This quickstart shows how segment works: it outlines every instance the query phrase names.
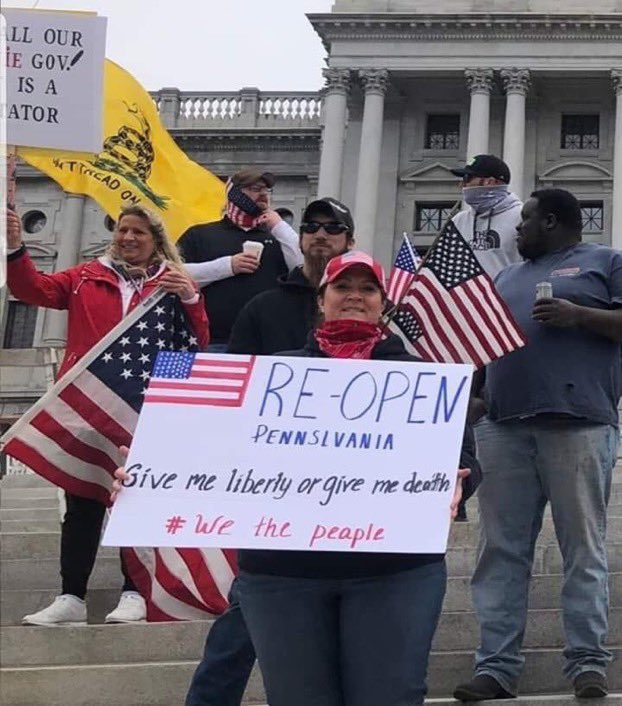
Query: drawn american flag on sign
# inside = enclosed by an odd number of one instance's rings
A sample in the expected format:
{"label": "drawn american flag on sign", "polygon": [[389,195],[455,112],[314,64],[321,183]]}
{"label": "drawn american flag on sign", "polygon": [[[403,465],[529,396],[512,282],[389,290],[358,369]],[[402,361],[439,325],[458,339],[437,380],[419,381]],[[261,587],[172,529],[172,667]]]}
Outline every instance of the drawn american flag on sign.
{"label": "drawn american flag on sign", "polygon": [[145,395],[145,403],[186,404],[232,407],[241,407],[251,377],[255,356],[238,356],[232,357],[220,355],[185,352],[161,352],[156,359],[148,389]]}
{"label": "drawn american flag on sign", "polygon": [[471,363],[479,368],[526,344],[526,339],[507,306],[498,293],[490,277],[486,274],[454,223],[450,221],[442,232],[419,271],[388,328],[404,339],[408,350],[428,361],[451,363]]}

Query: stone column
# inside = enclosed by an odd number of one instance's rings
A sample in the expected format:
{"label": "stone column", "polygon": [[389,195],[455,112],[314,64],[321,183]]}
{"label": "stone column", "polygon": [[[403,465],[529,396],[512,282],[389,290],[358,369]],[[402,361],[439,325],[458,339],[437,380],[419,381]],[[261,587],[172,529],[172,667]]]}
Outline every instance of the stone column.
{"label": "stone column", "polygon": [[365,94],[355,198],[355,230],[357,248],[373,254],[374,237],[376,226],[379,174],[381,154],[384,111],[384,99],[388,83],[388,71],[384,69],[360,70],[359,76],[363,85]]}
{"label": "stone column", "polygon": [[525,142],[525,118],[526,96],[530,83],[530,72],[526,69],[508,68],[500,72],[506,94],[506,109],[504,139],[503,158],[511,170],[511,178],[510,189],[522,199],[523,195]]}
{"label": "stone column", "polygon": [[[59,237],[58,255],[55,265],[55,271],[60,271],[78,265],[82,237],[83,213],[85,196],[77,194],[66,194],[63,210],[63,227]],[[42,337],[42,341],[45,346],[56,347],[64,347],[66,342],[66,312],[50,309],[46,310]]]}
{"label": "stone column", "polygon": [[617,69],[612,71],[612,76],[616,98],[615,130],[614,137],[614,152],[613,185],[612,204],[613,202],[611,241],[612,247],[618,249],[622,249],[622,69]]}
{"label": "stone column", "polygon": [[328,68],[323,70],[325,81],[322,106],[323,120],[322,142],[317,193],[319,197],[330,196],[339,199],[340,195],[347,106],[347,97],[351,72],[347,69]]}
{"label": "stone column", "polygon": [[489,153],[490,99],[494,73],[492,69],[480,69],[466,69],[465,75],[470,95],[470,107],[467,149],[467,162],[476,155]]}
{"label": "stone column", "polygon": [[173,128],[177,126],[181,103],[181,95],[179,89],[172,87],[166,87],[159,90],[159,112],[161,120],[165,127],[169,128]]}

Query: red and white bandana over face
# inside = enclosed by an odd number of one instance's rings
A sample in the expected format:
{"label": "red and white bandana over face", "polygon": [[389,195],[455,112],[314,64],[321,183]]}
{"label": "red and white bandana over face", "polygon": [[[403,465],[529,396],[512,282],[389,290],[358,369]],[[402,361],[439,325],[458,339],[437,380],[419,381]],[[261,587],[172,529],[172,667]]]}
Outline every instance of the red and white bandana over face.
{"label": "red and white bandana over face", "polygon": [[382,330],[377,324],[349,319],[342,319],[326,322],[313,333],[321,351],[331,358],[370,359],[374,347],[382,339]]}

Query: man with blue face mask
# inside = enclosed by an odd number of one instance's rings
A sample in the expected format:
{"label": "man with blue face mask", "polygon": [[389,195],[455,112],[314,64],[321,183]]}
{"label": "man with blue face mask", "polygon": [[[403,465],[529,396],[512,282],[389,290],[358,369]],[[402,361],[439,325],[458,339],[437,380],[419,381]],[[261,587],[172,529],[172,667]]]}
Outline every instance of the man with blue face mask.
{"label": "man with blue face mask", "polygon": [[520,221],[522,203],[516,195],[509,191],[510,169],[504,161],[493,155],[484,154],[473,157],[464,168],[451,169],[452,173],[463,179],[462,193],[464,203],[469,207],[456,215],[453,220],[456,226],[470,245],[476,257],[486,272],[493,278],[503,268],[522,259],[518,253],[516,243],[516,227]]}

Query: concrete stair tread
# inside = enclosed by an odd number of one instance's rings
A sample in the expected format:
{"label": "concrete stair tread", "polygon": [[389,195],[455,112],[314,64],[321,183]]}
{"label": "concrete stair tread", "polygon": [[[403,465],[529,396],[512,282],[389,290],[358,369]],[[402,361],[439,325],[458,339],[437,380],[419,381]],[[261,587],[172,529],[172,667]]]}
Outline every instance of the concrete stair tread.
{"label": "concrete stair tread", "polygon": [[[33,589],[19,588],[0,591],[0,620],[2,625],[19,625],[23,615],[33,613],[50,604],[58,594],[59,589],[58,585],[53,588]],[[563,576],[559,574],[533,575],[531,582],[529,604],[532,609],[554,609],[559,607],[559,603]],[[87,607],[90,623],[96,624],[103,623],[105,615],[113,609],[118,602],[120,587],[116,584],[114,588],[90,588],[87,597]],[[470,593],[470,581],[468,577],[449,577],[447,591],[444,603],[444,610],[451,612],[472,612]],[[612,606],[622,606],[622,572],[612,573],[609,578],[610,600]]]}
{"label": "concrete stair tread", "polygon": [[[0,693],[10,706],[82,706],[85,702],[85,689],[88,684],[88,706],[97,706],[169,706],[182,701],[197,660],[167,660],[159,662],[149,662],[91,665],[3,668]],[[526,665],[520,684],[522,696],[549,694],[570,694],[572,689],[561,673],[562,659],[561,650],[525,649]],[[473,650],[448,652],[431,652],[429,673],[430,697],[449,698],[456,684],[470,677],[472,672]],[[255,667],[246,694],[244,704],[266,704],[259,671]],[[622,691],[622,670],[609,670],[610,687],[614,693]],[[612,647],[614,656],[618,661],[622,656],[622,647]]]}
{"label": "concrete stair tread", "polygon": [[[42,558],[35,562],[28,558],[3,559],[0,566],[0,583],[4,590],[22,588],[41,589],[57,587],[58,565],[58,555]],[[115,556],[105,556],[97,559],[89,586],[96,588],[120,586],[121,575],[119,558]],[[471,547],[450,547],[446,555],[449,576],[471,577],[475,564],[475,550]],[[555,574],[560,573],[562,566],[561,556],[556,545],[541,545],[536,547],[533,569],[535,574]],[[622,542],[608,543],[608,556],[610,572],[622,572]]]}
{"label": "concrete stair tread", "polygon": [[[7,626],[2,629],[2,666],[47,666],[78,663],[95,665],[109,663],[139,663],[148,658],[154,661],[192,659],[200,653],[207,633],[213,624],[211,620],[199,621],[110,625],[102,624],[83,626]],[[478,628],[474,612],[455,612],[443,611],[432,647],[435,652],[471,651],[478,640]],[[560,649],[564,643],[560,608],[530,611],[524,645],[526,649]],[[610,632],[613,642],[622,635],[622,607],[610,610]],[[55,649],[59,643],[65,646],[61,652]]]}

